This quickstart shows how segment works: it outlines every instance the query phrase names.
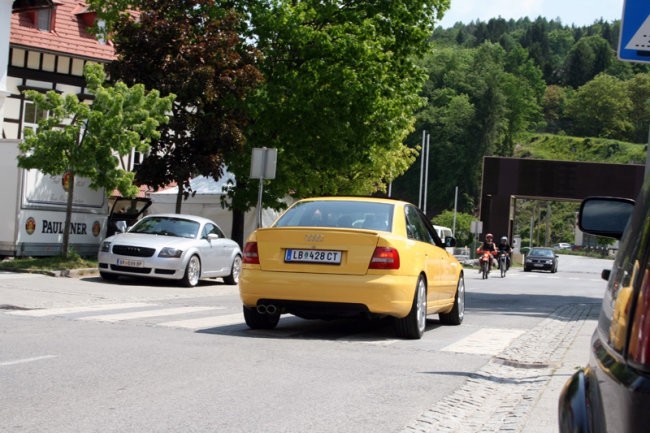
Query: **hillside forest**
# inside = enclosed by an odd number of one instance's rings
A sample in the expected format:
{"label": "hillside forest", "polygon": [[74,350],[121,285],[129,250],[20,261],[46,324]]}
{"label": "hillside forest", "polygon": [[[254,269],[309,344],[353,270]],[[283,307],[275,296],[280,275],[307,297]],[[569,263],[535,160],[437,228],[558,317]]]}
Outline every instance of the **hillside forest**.
{"label": "hillside forest", "polygon": [[[533,21],[528,19],[508,20],[497,18],[485,22],[459,23],[450,28],[436,28],[432,37],[432,50],[420,59],[428,75],[423,94],[428,103],[417,113],[416,130],[409,138],[411,146],[420,146],[423,129],[430,135],[428,210],[437,223],[450,223],[449,209],[454,207],[455,187],[458,187],[458,211],[474,215],[479,203],[482,159],[484,155],[620,163],[645,164],[650,120],[650,77],[648,65],[620,61],[615,57],[621,23],[598,21],[587,27],[566,26],[559,21],[539,17]],[[572,242],[576,203],[518,201],[513,234],[522,236],[524,245],[531,243],[550,245],[557,242]],[[416,161],[404,175],[392,183],[393,194],[417,203],[421,168]],[[468,242],[471,237],[469,233],[456,230],[461,242]]]}

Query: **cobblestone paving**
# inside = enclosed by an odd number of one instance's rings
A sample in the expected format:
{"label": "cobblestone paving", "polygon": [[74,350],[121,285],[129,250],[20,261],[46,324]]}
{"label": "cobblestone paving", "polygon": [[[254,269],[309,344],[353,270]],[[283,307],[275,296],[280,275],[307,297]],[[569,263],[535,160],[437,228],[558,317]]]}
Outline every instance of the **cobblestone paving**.
{"label": "cobblestone paving", "polygon": [[559,308],[535,327],[520,337],[478,371],[470,375],[469,379],[456,391],[424,412],[414,423],[404,428],[400,433],[517,433],[524,427],[527,416],[538,396],[551,378],[584,321],[597,319],[600,309],[600,304],[570,304]]}

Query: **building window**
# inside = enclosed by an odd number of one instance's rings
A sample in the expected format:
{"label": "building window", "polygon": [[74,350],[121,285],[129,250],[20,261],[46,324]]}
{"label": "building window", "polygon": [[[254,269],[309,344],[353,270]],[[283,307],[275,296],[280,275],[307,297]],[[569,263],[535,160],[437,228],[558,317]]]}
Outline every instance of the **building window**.
{"label": "building window", "polygon": [[38,109],[36,105],[33,101],[24,101],[23,120],[23,131],[26,129],[30,129],[34,131],[38,130],[38,122],[43,119],[47,118],[48,113],[47,110]]}
{"label": "building window", "polygon": [[38,29],[42,31],[50,31],[51,27],[52,9],[50,8],[45,8],[41,9],[38,9],[36,13],[36,24]]}

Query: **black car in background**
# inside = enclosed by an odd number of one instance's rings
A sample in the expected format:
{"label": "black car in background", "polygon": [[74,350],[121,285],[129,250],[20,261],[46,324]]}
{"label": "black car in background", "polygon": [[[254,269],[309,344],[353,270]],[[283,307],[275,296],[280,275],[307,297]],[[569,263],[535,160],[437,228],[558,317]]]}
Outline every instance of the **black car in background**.
{"label": "black car in background", "polygon": [[590,198],[582,202],[579,217],[579,224],[582,231],[596,235],[623,239],[612,269],[603,271],[603,276],[608,282],[597,327],[592,337],[589,365],[578,370],[564,386],[559,399],[559,421],[560,433],[578,432],[589,433],[627,433],[648,432],[650,428],[650,273],[648,269],[650,257],[650,178],[643,187],[635,206],[632,200],[615,198]]}
{"label": "black car in background", "polygon": [[558,258],[555,252],[552,248],[534,247],[526,254],[524,262],[524,271],[528,272],[532,270],[546,270],[553,273],[557,272],[558,266]]}

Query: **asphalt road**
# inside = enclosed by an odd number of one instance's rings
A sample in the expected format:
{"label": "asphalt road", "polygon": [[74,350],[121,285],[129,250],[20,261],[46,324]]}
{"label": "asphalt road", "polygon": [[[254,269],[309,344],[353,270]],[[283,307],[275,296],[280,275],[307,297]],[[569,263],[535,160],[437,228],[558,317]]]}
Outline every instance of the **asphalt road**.
{"label": "asphalt road", "polygon": [[[210,280],[191,290],[156,281],[123,280],[107,284],[96,277],[60,278],[23,274],[0,274],[0,431],[15,432],[324,432],[344,431],[375,432],[432,431],[453,419],[466,429],[437,431],[478,431],[472,422],[495,423],[505,404],[523,408],[489,431],[523,431],[529,406],[521,403],[534,399],[542,380],[530,380],[530,373],[541,369],[539,377],[551,375],[553,349],[572,342],[567,323],[576,323],[596,314],[605,286],[599,271],[611,266],[611,261],[561,255],[558,274],[512,270],[504,280],[494,275],[482,281],[476,270],[466,270],[467,314],[462,326],[442,326],[435,316],[430,318],[423,340],[395,340],[391,326],[384,321],[310,321],[284,316],[274,331],[251,331],[244,324],[236,287]],[[509,380],[481,382],[479,378],[501,377]],[[426,417],[441,418],[437,424]],[[472,396],[484,396],[477,403]]]}

